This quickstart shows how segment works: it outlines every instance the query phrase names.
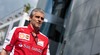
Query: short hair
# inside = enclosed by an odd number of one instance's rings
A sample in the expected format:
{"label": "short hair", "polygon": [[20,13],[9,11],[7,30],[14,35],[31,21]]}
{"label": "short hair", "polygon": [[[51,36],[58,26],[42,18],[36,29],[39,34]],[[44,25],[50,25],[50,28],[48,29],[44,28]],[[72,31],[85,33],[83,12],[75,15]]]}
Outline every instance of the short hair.
{"label": "short hair", "polygon": [[30,18],[32,18],[35,13],[36,12],[40,12],[44,14],[45,14],[43,9],[39,8],[36,8],[32,10],[30,14]]}

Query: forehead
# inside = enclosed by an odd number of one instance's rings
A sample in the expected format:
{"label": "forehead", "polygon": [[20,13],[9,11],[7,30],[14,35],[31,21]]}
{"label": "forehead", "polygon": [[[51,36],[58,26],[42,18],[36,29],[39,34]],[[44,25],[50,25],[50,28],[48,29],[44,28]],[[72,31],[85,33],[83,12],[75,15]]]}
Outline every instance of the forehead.
{"label": "forehead", "polygon": [[35,12],[34,15],[38,15],[44,17],[44,14],[41,12]]}

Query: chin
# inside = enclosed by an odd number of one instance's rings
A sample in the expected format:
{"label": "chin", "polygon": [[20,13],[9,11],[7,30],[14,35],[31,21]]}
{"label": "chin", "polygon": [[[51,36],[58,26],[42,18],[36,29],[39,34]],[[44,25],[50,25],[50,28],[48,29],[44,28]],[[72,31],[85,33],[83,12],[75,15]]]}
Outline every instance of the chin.
{"label": "chin", "polygon": [[41,24],[36,24],[35,27],[40,28],[41,26]]}
{"label": "chin", "polygon": [[37,26],[35,27],[40,28],[40,26]]}

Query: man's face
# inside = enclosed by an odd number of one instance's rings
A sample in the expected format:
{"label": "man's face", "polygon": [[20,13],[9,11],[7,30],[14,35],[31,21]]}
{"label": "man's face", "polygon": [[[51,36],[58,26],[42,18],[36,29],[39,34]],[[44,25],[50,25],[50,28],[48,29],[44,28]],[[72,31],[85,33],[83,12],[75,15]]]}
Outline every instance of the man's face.
{"label": "man's face", "polygon": [[40,28],[42,24],[44,21],[44,14],[40,12],[35,12],[35,13],[31,19],[30,17],[31,21],[30,19],[32,25],[37,28]]}

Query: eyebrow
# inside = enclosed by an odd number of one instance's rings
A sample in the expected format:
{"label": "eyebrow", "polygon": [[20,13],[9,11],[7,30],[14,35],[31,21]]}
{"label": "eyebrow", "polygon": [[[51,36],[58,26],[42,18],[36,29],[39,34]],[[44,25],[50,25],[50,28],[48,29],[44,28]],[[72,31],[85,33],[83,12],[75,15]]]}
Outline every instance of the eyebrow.
{"label": "eyebrow", "polygon": [[38,18],[42,18],[40,19],[44,20],[44,17],[38,16],[37,15],[34,17]]}

